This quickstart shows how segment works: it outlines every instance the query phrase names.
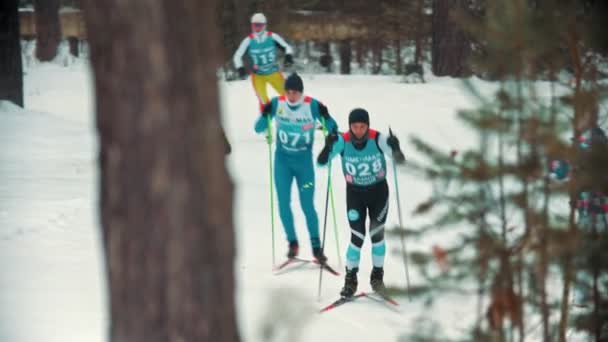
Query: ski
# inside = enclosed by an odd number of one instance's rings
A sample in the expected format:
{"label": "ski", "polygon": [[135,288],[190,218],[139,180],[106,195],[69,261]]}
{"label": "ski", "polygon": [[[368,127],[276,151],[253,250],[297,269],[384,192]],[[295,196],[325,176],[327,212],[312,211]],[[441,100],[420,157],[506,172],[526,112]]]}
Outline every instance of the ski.
{"label": "ski", "polygon": [[[286,271],[290,269],[293,269],[298,268],[309,263],[314,262],[311,260],[302,259],[295,257],[293,258],[289,258],[284,262],[274,268],[275,275],[276,274],[280,274],[285,273],[281,271]],[[292,264],[300,264],[293,267],[288,268],[286,267]]]}
{"label": "ski", "polygon": [[357,299],[362,297],[366,297],[375,302],[382,304],[386,304],[387,308],[391,310],[396,312],[400,312],[398,307],[399,303],[387,295],[376,292],[370,293],[361,292],[351,297],[342,297],[329,305],[321,309],[320,312],[321,313],[331,310],[346,303],[351,302]]}
{"label": "ski", "polygon": [[384,293],[380,292],[374,292],[374,294],[376,294],[386,302],[391,304],[395,306],[399,306],[399,303],[396,301],[391,297]]}
{"label": "ski", "polygon": [[315,258],[312,262],[316,264],[321,266],[323,269],[336,276],[340,276],[340,273],[326,263],[321,263],[317,260]]}
{"label": "ski", "polygon": [[351,302],[357,299],[368,295],[364,292],[361,292],[351,297],[342,297],[325,307],[320,310],[320,313],[326,312],[346,303]]}
{"label": "ski", "polygon": [[397,312],[401,312],[399,308],[399,303],[390,297],[384,294],[382,294],[378,292],[374,292],[366,295],[366,297],[378,303],[386,305],[387,308],[393,311]]}
{"label": "ski", "polygon": [[[307,264],[312,263],[318,265],[331,274],[335,276],[340,276],[340,273],[326,263],[321,263],[315,259],[311,260],[303,259],[295,257],[296,258],[290,258],[273,269],[274,274],[277,275],[287,273],[293,270],[298,269]],[[290,265],[295,265],[292,267],[287,267]]]}

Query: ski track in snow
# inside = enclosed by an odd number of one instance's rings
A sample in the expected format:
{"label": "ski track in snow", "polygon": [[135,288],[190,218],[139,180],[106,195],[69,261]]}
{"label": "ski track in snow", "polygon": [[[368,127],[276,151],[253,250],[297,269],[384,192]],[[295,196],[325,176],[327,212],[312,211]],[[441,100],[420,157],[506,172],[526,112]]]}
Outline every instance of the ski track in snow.
{"label": "ski track in snow", "polygon": [[[94,124],[91,77],[86,63],[80,62],[68,68],[43,63],[29,70],[25,80],[26,111],[0,111],[0,178],[0,259],[4,264],[0,279],[0,341],[100,342],[105,340],[107,325],[106,297],[97,209],[97,138]],[[299,324],[298,341],[396,341],[401,334],[415,331],[414,320],[425,310],[422,303],[398,297],[401,313],[396,313],[365,298],[320,315],[318,309],[336,300],[344,279],[324,272],[321,301],[317,301],[318,268],[310,266],[282,275],[273,275],[269,205],[268,149],[263,137],[253,134],[253,123],[257,116],[257,101],[247,80],[221,84],[224,127],[234,148],[227,165],[235,183],[235,225],[238,253],[235,265],[240,333],[244,341],[262,341],[262,327],[267,321],[278,333],[287,329],[290,319]],[[372,128],[387,133],[389,125],[400,139],[406,158],[420,158],[408,143],[409,135],[416,135],[448,151],[474,145],[476,138],[456,121],[455,110],[474,106],[474,101],[464,93],[457,80],[432,78],[425,84],[400,84],[395,77],[374,76],[304,75],[305,93],[324,102],[342,129],[346,128],[348,112],[356,107],[364,107],[370,112]],[[474,316],[474,302],[468,298],[454,296],[432,311],[438,321],[445,322],[445,335],[459,336]],[[429,218],[413,218],[409,215],[416,205],[430,195],[431,185],[409,173],[398,174],[405,225],[426,222]],[[332,172],[340,249],[338,257],[342,260],[350,237],[345,212],[345,186],[337,157]],[[406,285],[401,258],[394,253],[400,249],[399,241],[389,239],[385,278],[387,285]],[[292,205],[303,259],[312,257],[304,222],[295,190]],[[368,238],[362,250],[362,261],[359,274],[359,290],[368,291],[371,266],[370,242]],[[316,206],[322,230],[327,169],[316,169]],[[330,215],[325,249],[330,263],[340,273],[332,220]],[[278,215],[275,211],[276,263],[283,261],[287,246]],[[392,168],[389,162],[390,207],[387,228],[398,224]],[[432,241],[407,242],[409,250],[428,250],[434,244],[447,244],[453,236],[445,234]],[[323,143],[321,132],[316,132],[315,155]],[[421,280],[410,266],[412,284]]]}

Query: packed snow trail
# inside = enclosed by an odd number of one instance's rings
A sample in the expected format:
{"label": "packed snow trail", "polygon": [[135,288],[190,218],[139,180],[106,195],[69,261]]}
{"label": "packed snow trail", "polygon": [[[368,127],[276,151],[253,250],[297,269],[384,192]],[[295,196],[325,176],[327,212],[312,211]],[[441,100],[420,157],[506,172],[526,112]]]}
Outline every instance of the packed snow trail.
{"label": "packed snow trail", "polygon": [[[0,259],[4,263],[0,278],[0,341],[105,342],[107,327],[106,293],[97,209],[97,146],[90,74],[87,64],[80,62],[68,68],[43,63],[29,70],[25,80],[26,111],[0,106],[0,216]],[[318,310],[337,299],[344,277],[324,276],[321,303],[316,300],[319,268],[313,267],[278,276],[273,273],[268,194],[268,153],[265,138],[254,134],[253,123],[257,116],[257,102],[248,80],[220,84],[225,127],[234,152],[228,158],[229,170],[236,186],[235,211],[237,298],[240,331],[243,341],[259,341],[264,336],[274,336],[280,342],[289,331],[303,341],[396,341],[397,337],[417,329],[413,320],[424,312],[423,303],[397,298],[402,313],[395,313],[373,302],[359,301],[319,316]],[[399,138],[407,159],[417,157],[408,143],[408,136],[415,134],[448,150],[461,149],[475,143],[474,137],[456,122],[456,109],[472,107],[473,103],[463,92],[457,80],[430,78],[427,84],[403,84],[393,77],[369,76],[303,75],[305,93],[324,101],[342,129],[346,128],[348,112],[357,106],[370,112],[371,127],[387,134],[389,125]],[[439,307],[431,311],[437,320],[445,323],[445,334],[459,336],[470,321],[473,310],[465,298],[446,296]],[[401,172],[399,176],[404,223],[408,226],[425,219],[410,217],[411,210],[430,195],[431,185],[409,173]],[[332,175],[341,253],[345,253],[350,233],[346,219],[345,186],[340,168],[333,167]],[[386,285],[406,286],[398,240],[389,239],[385,276]],[[302,259],[310,259],[311,253],[303,217],[294,191],[293,206]],[[364,244],[359,275],[359,291],[369,291],[371,264],[370,243],[368,239]],[[327,174],[325,169],[316,169],[315,205],[319,216],[323,215]],[[333,229],[328,227],[325,251],[331,265],[342,274],[344,268],[338,267]],[[445,234],[435,240],[419,242],[407,241],[409,250],[430,250],[432,245],[448,243],[453,236]],[[284,258],[287,245],[278,219],[276,233],[277,263]],[[387,228],[398,223],[392,179],[389,179],[390,205]],[[316,135],[315,154],[321,149],[323,142],[320,130]],[[412,283],[420,280],[412,270]]]}

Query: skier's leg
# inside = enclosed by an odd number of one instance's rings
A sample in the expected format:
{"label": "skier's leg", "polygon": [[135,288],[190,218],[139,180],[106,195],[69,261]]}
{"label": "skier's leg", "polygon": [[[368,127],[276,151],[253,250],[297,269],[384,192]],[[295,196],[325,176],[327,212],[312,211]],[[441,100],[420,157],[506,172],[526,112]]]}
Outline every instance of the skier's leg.
{"label": "skier's leg", "polygon": [[360,192],[354,191],[347,185],[347,214],[351,230],[351,238],[350,243],[347,249],[346,258],[346,267],[345,282],[340,294],[343,297],[351,297],[355,294],[358,285],[357,274],[359,266],[361,250],[365,237],[365,231],[366,209],[363,198],[366,194]]}
{"label": "skier's leg", "polygon": [[346,266],[347,270],[354,269],[359,267],[361,248],[364,242],[365,236],[366,207],[365,206],[362,198],[362,194],[353,190],[347,186],[347,215],[351,231],[351,236],[350,243],[347,249],[346,258]]}
{"label": "skier's leg", "polygon": [[263,107],[269,100],[267,93],[267,76],[263,75],[258,75],[252,72],[251,77],[252,84],[255,93],[258,99],[260,107],[260,111],[262,111]]}
{"label": "skier's leg", "polygon": [[279,208],[279,215],[288,241],[291,242],[297,241],[297,238],[294,225],[293,216],[290,203],[291,201],[291,187],[293,180],[293,175],[286,159],[279,153],[275,153],[275,172],[274,172],[278,206]]}
{"label": "skier's leg", "polygon": [[284,84],[285,80],[283,74],[278,71],[268,76],[268,80],[270,84],[279,95],[284,95],[285,93],[284,88]]}
{"label": "skier's leg", "polygon": [[372,243],[372,258],[373,266],[379,268],[383,268],[386,251],[386,246],[384,237],[385,225],[389,204],[389,194],[387,182],[382,182],[370,197],[371,202],[369,206],[370,226],[370,236]]}
{"label": "skier's leg", "polygon": [[296,176],[296,180],[298,188],[301,207],[305,216],[312,247],[314,249],[320,247],[319,230],[319,222],[317,213],[314,206],[315,179],[313,163],[311,156],[304,156],[299,164],[293,170]]}
{"label": "skier's leg", "polygon": [[389,194],[387,182],[384,182],[377,185],[377,186],[370,195],[368,205],[369,205],[370,227],[370,236],[372,243],[372,258],[373,268],[370,277],[370,283],[373,290],[377,292],[382,292],[386,290],[383,281],[384,269],[383,269],[386,250],[386,245],[384,237],[385,224],[387,216],[389,203],[388,200]]}

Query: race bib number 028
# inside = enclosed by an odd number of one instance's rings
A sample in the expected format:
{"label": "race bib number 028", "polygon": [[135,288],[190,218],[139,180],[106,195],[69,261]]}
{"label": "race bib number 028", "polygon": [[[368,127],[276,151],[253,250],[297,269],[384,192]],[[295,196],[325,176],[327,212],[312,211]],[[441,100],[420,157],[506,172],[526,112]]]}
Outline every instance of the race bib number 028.
{"label": "race bib number 028", "polygon": [[374,175],[379,173],[382,169],[382,161],[378,159],[371,163],[366,163],[364,162],[355,164],[348,162],[345,163],[345,169],[351,176],[356,177],[364,177]]}

